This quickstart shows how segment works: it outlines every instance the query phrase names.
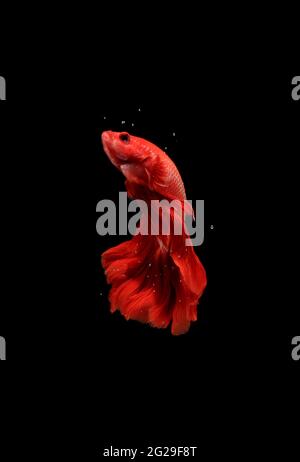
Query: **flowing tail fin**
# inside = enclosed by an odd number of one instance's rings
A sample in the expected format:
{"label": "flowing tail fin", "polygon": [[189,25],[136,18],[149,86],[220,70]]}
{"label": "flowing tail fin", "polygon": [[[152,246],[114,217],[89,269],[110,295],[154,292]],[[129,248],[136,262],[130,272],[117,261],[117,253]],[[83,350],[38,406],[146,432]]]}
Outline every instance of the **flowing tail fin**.
{"label": "flowing tail fin", "polygon": [[[108,250],[102,255],[102,262],[108,283],[112,286],[109,297],[112,312],[119,310],[125,318],[147,323],[158,328],[165,328],[171,324],[172,335],[184,334],[189,330],[191,322],[197,320],[197,305],[207,283],[205,270],[197,256],[192,246],[186,246],[186,235],[142,235],[138,234],[129,241],[123,243],[118,246]],[[176,211],[172,215],[173,222],[177,220]]]}

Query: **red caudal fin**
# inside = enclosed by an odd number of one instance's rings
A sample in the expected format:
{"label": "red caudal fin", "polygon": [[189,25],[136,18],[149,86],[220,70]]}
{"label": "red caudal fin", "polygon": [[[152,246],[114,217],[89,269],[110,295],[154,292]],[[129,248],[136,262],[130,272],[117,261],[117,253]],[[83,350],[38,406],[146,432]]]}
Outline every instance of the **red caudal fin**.
{"label": "red caudal fin", "polygon": [[107,251],[102,256],[102,262],[108,282],[112,287],[110,293],[111,312],[119,310],[125,318],[147,323],[158,328],[165,328],[171,324],[171,330],[173,335],[185,334],[189,329],[191,322],[197,320],[197,305],[206,285],[206,276],[204,268],[195,253],[193,247],[186,246],[184,236],[149,236],[136,235],[129,241]]}

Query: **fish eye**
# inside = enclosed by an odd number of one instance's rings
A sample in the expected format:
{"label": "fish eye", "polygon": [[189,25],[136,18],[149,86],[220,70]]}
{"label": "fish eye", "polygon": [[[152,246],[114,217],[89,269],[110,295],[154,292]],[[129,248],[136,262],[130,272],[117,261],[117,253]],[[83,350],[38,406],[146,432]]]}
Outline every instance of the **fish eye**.
{"label": "fish eye", "polygon": [[119,137],[121,141],[126,142],[124,143],[129,143],[130,139],[130,137],[128,133],[121,133]]}

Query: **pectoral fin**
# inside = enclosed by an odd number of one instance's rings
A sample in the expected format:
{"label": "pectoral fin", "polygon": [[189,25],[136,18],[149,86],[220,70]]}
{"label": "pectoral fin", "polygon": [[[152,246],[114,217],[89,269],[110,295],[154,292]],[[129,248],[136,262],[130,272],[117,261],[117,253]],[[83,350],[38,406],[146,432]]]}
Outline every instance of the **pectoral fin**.
{"label": "pectoral fin", "polygon": [[134,183],[143,184],[147,183],[149,177],[147,169],[142,165],[134,163],[128,163],[127,164],[123,164],[120,168],[127,180]]}

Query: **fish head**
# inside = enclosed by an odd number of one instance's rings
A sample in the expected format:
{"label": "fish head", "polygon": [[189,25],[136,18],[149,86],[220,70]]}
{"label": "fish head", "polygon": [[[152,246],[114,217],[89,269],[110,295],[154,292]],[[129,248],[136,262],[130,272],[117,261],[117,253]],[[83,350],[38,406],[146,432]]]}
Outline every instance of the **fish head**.
{"label": "fish head", "polygon": [[151,144],[142,139],[125,132],[104,131],[102,134],[102,142],[104,150],[106,154],[114,166],[120,170],[129,181],[147,185],[149,182],[149,168],[156,154],[151,149]]}

